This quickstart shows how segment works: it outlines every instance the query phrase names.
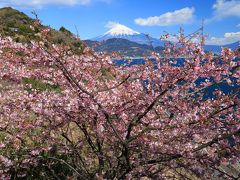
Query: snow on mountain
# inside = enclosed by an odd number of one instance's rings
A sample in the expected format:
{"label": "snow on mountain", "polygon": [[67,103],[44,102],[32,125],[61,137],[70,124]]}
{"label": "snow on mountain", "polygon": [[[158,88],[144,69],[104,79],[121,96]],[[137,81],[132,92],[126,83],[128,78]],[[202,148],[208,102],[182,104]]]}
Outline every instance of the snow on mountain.
{"label": "snow on mountain", "polygon": [[143,33],[140,33],[124,25],[117,23],[109,23],[111,24],[106,27],[111,28],[107,32],[100,36],[96,37],[90,40],[99,41],[105,41],[109,39],[116,38],[126,39],[130,41],[135,42],[140,44],[153,45],[154,47],[159,46],[163,46],[164,42],[158,39],[150,37]]}
{"label": "snow on mountain", "polygon": [[122,35],[135,35],[140,34],[139,32],[135,31],[132,29],[124,25],[118,23],[114,23],[116,24],[113,24],[111,29],[104,34],[105,35],[117,36]]}
{"label": "snow on mountain", "polygon": [[[150,36],[143,33],[140,33],[124,25],[118,23],[112,22],[110,22],[106,27],[110,29],[105,33],[102,35],[95,38],[89,40],[96,41],[104,41],[115,38],[119,38],[124,39],[144,45],[149,45],[154,47],[161,46],[163,47],[164,45],[164,41],[160,40],[161,39],[154,38]],[[227,47],[233,49],[233,50],[239,47],[239,42],[237,42],[230,44],[221,46],[217,45],[205,45],[204,48],[206,51],[217,52],[221,52],[222,47]]]}

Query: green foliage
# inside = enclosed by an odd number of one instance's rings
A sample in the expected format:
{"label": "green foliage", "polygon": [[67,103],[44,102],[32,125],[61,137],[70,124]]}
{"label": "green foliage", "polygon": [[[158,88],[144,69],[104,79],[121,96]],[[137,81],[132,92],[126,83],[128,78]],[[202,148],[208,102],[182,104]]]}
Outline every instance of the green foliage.
{"label": "green foliage", "polygon": [[53,91],[59,93],[61,92],[61,89],[59,85],[52,85],[48,83],[44,83],[36,79],[32,78],[24,78],[23,81],[25,84],[30,84],[32,89],[35,89],[41,91]]}
{"label": "green foliage", "polygon": [[73,36],[71,32],[66,29],[62,27],[60,31],[59,31],[52,29],[51,30],[49,36],[49,41],[54,43],[55,44],[61,44],[66,45],[74,52],[78,54],[80,54],[82,53],[83,45],[82,41],[81,41]]}
{"label": "green foliage", "polygon": [[[67,162],[71,160],[71,155],[66,154],[62,155],[60,155],[56,152],[52,153],[53,152],[43,152],[37,157],[39,157],[36,165],[31,166],[26,169],[24,169],[24,167],[12,169],[11,176],[12,178],[17,177],[18,180],[25,179],[29,180],[36,179],[42,180],[49,179],[65,179],[68,177],[72,177],[73,173],[71,167],[69,167]],[[25,171],[27,171],[28,172],[22,176],[24,177],[21,177],[21,173]]]}
{"label": "green foliage", "polygon": [[[3,36],[8,36],[12,37],[15,41],[24,43],[28,43],[33,40],[36,41],[42,40],[41,39],[40,35],[39,37],[39,32],[44,29],[48,27],[41,25],[37,27],[31,28],[33,24],[34,20],[23,13],[9,7],[6,8],[0,8],[0,34]],[[62,27],[58,30],[60,31],[50,28],[51,30],[47,38],[50,43],[59,44],[61,44],[69,46],[72,51],[78,54],[82,54],[83,45],[82,41],[74,37],[72,33],[64,27]]]}
{"label": "green foliage", "polygon": [[19,26],[19,31],[23,33],[33,33],[33,31],[30,27],[29,25],[23,25],[23,24]]}
{"label": "green foliage", "polygon": [[36,40],[38,38],[37,37],[33,31],[30,27],[30,26],[33,22],[33,20],[23,13],[11,8],[4,8],[0,9],[0,32],[2,36],[10,36],[15,40],[18,42],[28,43],[29,42],[32,40]]}
{"label": "green foliage", "polygon": [[72,36],[73,34],[68,30],[64,27],[63,26],[58,30],[61,32],[65,33],[67,35]]}

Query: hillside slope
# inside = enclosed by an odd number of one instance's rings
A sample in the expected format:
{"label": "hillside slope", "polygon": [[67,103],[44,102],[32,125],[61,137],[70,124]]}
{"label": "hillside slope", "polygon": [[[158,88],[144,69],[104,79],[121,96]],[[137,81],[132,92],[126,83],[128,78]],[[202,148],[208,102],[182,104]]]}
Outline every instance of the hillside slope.
{"label": "hillside slope", "polygon": [[71,47],[76,51],[79,51],[83,45],[82,41],[78,39],[69,31],[66,28],[62,27],[58,30],[45,26],[41,25],[37,26],[34,26],[34,20],[23,13],[10,7],[6,7],[4,8],[0,8],[0,34],[3,36],[8,36],[12,37],[15,41],[20,42],[27,43],[33,40],[36,41],[41,40],[40,34],[39,32],[45,28],[50,28],[50,32],[48,36],[48,40],[50,43],[59,44],[69,45]]}

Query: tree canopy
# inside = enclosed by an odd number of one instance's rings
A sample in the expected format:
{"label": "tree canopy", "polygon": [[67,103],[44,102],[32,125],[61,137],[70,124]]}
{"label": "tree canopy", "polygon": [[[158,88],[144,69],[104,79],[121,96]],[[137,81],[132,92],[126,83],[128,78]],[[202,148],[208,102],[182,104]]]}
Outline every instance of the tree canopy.
{"label": "tree canopy", "polygon": [[[234,51],[224,48],[220,57],[214,57],[212,53],[204,51],[200,43],[192,42],[192,39],[185,36],[179,36],[178,43],[167,43],[162,57],[156,53],[152,54],[154,60],[146,58],[144,64],[129,66],[128,62],[122,65],[114,64],[111,57],[104,53],[96,53],[86,46],[81,55],[76,55],[69,46],[50,44],[47,39],[49,31],[45,29],[41,31],[42,40],[28,44],[17,43],[10,38],[0,38],[0,45],[0,137],[0,179],[34,177],[41,179],[48,177],[59,179],[64,178],[89,179],[128,179],[146,177],[150,179],[167,179],[171,177],[191,179],[210,179],[215,175],[220,175],[226,178],[237,178],[236,175],[224,171],[221,167],[229,163],[233,164],[239,162],[240,148],[239,74],[239,50]],[[228,92],[221,88],[222,84],[232,88]],[[184,60],[179,64],[179,60],[182,56]]]}

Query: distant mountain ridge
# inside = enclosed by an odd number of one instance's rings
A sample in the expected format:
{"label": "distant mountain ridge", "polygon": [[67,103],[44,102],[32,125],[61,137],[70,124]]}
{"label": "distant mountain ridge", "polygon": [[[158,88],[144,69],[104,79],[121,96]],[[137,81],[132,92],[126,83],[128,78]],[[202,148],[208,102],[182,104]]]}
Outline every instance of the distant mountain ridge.
{"label": "distant mountain ridge", "polygon": [[[151,55],[151,52],[156,52],[161,54],[164,47],[162,46],[158,46],[154,47],[150,45],[145,44],[141,44],[122,38],[112,38],[102,41],[84,40],[84,41],[87,45],[88,46],[94,49],[95,51],[100,52],[104,51],[109,53],[116,52],[124,56],[139,57],[141,57],[145,55]],[[221,53],[222,47],[226,47],[231,49],[234,50],[238,47],[239,47],[239,41],[234,43],[222,46],[212,45],[205,45],[204,47],[205,51],[217,53]]]}
{"label": "distant mountain ridge", "polygon": [[[102,42],[106,45],[106,43],[105,41],[112,39],[120,39],[124,39],[133,42],[143,45],[147,45],[153,48],[154,49],[157,47],[162,47],[161,50],[164,46],[164,43],[165,41],[155,38],[152,37],[143,33],[138,32],[128,27],[121,24],[115,24],[111,29],[102,35],[94,38],[90,39],[91,41]],[[225,45],[205,45],[204,47],[205,51],[208,51],[216,53],[220,53],[222,49],[222,47],[227,47],[233,49],[231,50],[235,50],[238,46],[239,48],[239,42],[234,42],[236,43],[233,43]],[[128,47],[129,46],[129,42],[126,41],[127,44],[122,43],[122,46],[124,46]],[[110,52],[113,50],[109,47],[110,48],[104,49]],[[94,48],[97,50],[101,49],[103,47],[98,47],[100,48]],[[121,49],[124,49],[124,47],[121,47],[117,46]]]}
{"label": "distant mountain ridge", "polygon": [[163,49],[164,48],[160,46],[158,47],[154,47],[144,44],[140,44],[126,39],[118,38],[111,38],[113,39],[108,39],[105,41],[100,42],[96,41],[88,40],[83,41],[89,46],[92,47],[95,51],[99,52],[103,52],[103,51],[111,53],[113,52],[117,52],[121,55],[124,56],[137,57],[146,55],[150,56],[153,51],[156,52],[160,53]]}
{"label": "distant mountain ridge", "polygon": [[223,47],[224,48],[229,48],[233,50],[234,50],[239,47],[240,43],[240,41],[235,42],[230,44],[220,46],[222,45],[205,45],[204,48],[205,50],[211,52],[220,53]]}
{"label": "distant mountain ridge", "polygon": [[164,46],[164,41],[163,41],[159,39],[153,38],[150,36],[143,33],[140,33],[126,26],[120,24],[116,24],[115,26],[108,31],[102,35],[91,39],[89,40],[97,41],[102,42],[100,41],[105,41],[109,39],[119,38],[122,39],[126,39],[130,41],[135,42],[139,44],[143,44],[155,47],[160,46]]}

